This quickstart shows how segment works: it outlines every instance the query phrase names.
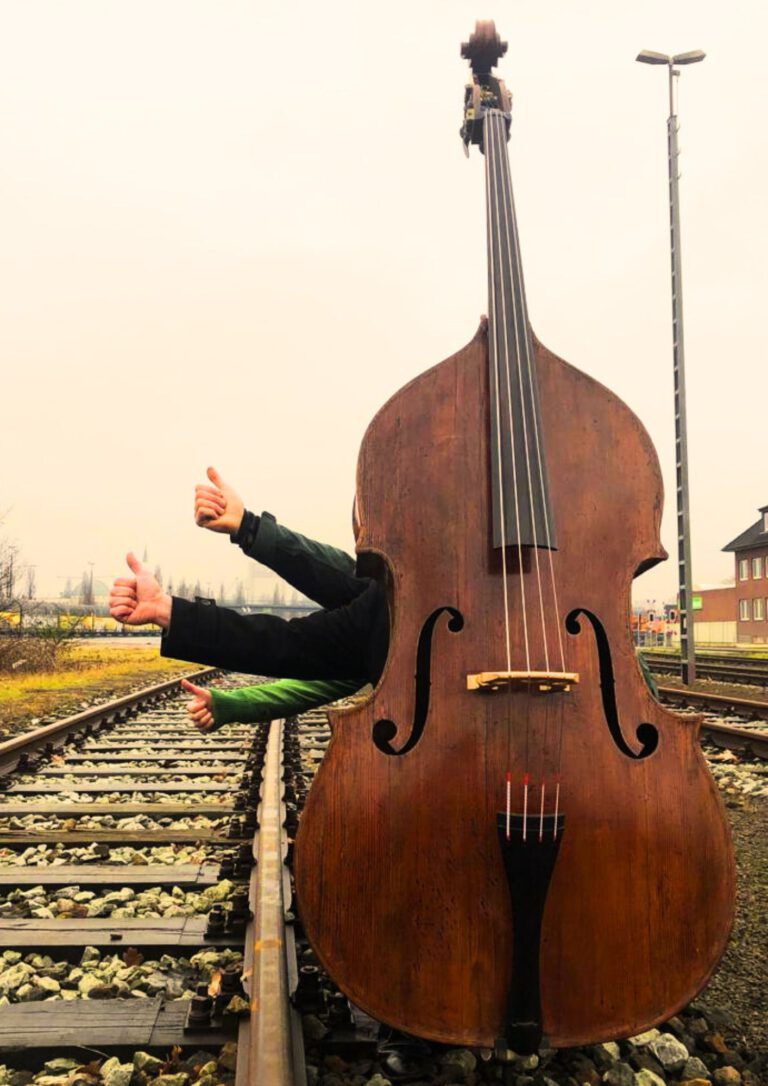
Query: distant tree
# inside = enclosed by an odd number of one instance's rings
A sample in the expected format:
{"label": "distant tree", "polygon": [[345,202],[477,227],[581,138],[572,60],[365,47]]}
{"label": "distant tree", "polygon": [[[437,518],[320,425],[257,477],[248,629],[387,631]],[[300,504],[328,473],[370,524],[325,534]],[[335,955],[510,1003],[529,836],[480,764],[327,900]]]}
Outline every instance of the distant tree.
{"label": "distant tree", "polygon": [[194,586],[193,591],[193,597],[202,597],[202,590],[201,585],[199,579],[197,579]]}
{"label": "distant tree", "polygon": [[84,570],[81,580],[78,595],[83,605],[92,605],[94,601],[93,594],[93,587],[92,574]]}
{"label": "distant tree", "polygon": [[17,546],[5,539],[0,539],[0,601],[10,602],[16,595],[16,585],[18,573],[17,564]]}
{"label": "distant tree", "polygon": [[174,593],[173,580],[170,576],[166,590],[169,595],[173,595]]}
{"label": "distant tree", "polygon": [[[17,600],[22,595],[21,580],[27,570],[26,565],[19,560],[19,549],[14,541],[0,533],[0,609],[4,609],[5,605]],[[6,511],[0,509],[0,528],[5,518]]]}
{"label": "distant tree", "polygon": [[225,591],[224,584],[225,583],[221,582],[219,588],[218,599],[221,604],[225,601]]}
{"label": "distant tree", "polygon": [[285,603],[283,592],[279,583],[275,585],[273,595],[272,602],[274,606],[281,606]]}
{"label": "distant tree", "polygon": [[158,565],[156,565],[154,571],[154,576],[161,586],[162,588],[163,581],[161,567]]}
{"label": "distant tree", "polygon": [[190,590],[188,585],[183,578],[178,584],[176,592],[176,595],[180,598],[186,599],[190,597]]}
{"label": "distant tree", "polygon": [[68,577],[64,588],[60,594],[62,598],[68,599],[72,597],[74,593],[71,578]]}
{"label": "distant tree", "polygon": [[35,565],[31,565],[27,568],[26,581],[26,595],[27,599],[34,599],[36,590]]}
{"label": "distant tree", "polygon": [[238,579],[235,585],[234,602],[238,607],[243,605],[247,602],[244,585],[242,580]]}

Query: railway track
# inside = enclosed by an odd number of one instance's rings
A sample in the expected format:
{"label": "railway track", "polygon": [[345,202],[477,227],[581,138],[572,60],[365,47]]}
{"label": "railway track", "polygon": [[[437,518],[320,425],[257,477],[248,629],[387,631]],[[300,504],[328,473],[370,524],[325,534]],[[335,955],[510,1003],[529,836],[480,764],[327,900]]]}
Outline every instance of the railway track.
{"label": "railway track", "polygon": [[688,709],[704,714],[701,733],[719,747],[745,753],[759,759],[768,759],[768,703],[749,698],[664,685],[658,687],[661,698],[676,709]]}
{"label": "railway track", "polygon": [[[56,1059],[108,1072],[74,1086],[126,1086],[140,1070],[142,1086],[152,1086],[153,1072],[166,1079],[161,1086],[306,1086],[305,1040],[313,1063],[311,1082],[318,1063],[358,1070],[358,1080],[377,1070],[377,1024],[353,1009],[320,970],[297,921],[291,878],[292,841],[310,781],[331,736],[324,711],[315,710],[294,721],[255,726],[230,725],[202,737],[187,720],[177,680],[42,728],[0,745],[0,942],[12,969],[28,965],[0,1015],[0,1064],[37,1067]],[[753,757],[766,757],[762,725],[738,727],[709,719],[706,734]],[[444,1080],[450,1052],[425,1065],[425,1080]],[[494,1069],[471,1055],[478,1083]],[[692,704],[691,692],[662,687],[665,697],[683,696]],[[130,987],[144,966],[139,989]]]}
{"label": "railway track", "polygon": [[[699,678],[738,684],[752,685],[764,689],[768,688],[768,660],[741,656],[721,655],[707,655],[696,656],[696,671]],[[655,674],[668,674],[679,670],[679,657],[672,654],[643,650],[643,655],[651,671]]]}
{"label": "railway track", "polygon": [[175,1084],[304,1086],[300,1015],[289,1008],[288,991],[298,985],[298,966],[285,955],[295,944],[284,923],[290,897],[287,827],[295,829],[294,783],[283,753],[296,745],[282,724],[230,726],[204,737],[188,721],[176,680],[67,718],[0,744],[0,1003],[0,1064],[19,1069],[31,1066],[86,1076],[83,1086],[100,1081],[115,1086],[176,1074]]}

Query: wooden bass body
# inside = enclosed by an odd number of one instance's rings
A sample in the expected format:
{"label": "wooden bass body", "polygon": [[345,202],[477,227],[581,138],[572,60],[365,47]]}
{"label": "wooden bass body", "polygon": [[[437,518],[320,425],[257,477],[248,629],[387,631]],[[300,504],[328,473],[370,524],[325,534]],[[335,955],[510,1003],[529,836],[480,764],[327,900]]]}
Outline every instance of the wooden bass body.
{"label": "wooden bass body", "polygon": [[[466,348],[405,386],[377,413],[364,438],[358,464],[359,553],[379,558],[389,573],[391,637],[387,667],[372,697],[362,708],[332,714],[333,737],[302,816],[297,844],[296,877],[301,919],[322,965],[351,1000],[379,1019],[412,1034],[451,1044],[493,1046],[502,1031],[513,972],[514,917],[497,831],[507,772],[511,772],[517,812],[522,774],[529,774],[533,833],[541,780],[559,782],[558,804],[566,822],[541,921],[540,974],[541,1023],[545,1042],[558,1048],[632,1035],[670,1017],[702,989],[725,948],[733,913],[734,872],[724,808],[697,742],[699,718],[674,715],[652,699],[636,663],[628,619],[631,581],[637,571],[665,556],[659,538],[663,489],[655,451],[638,418],[611,392],[533,341],[552,505],[556,511],[558,549],[552,552],[558,597],[544,579],[544,606],[562,633],[567,669],[580,676],[571,690],[547,694],[513,689],[488,694],[467,689],[467,676],[501,666],[504,639],[499,552],[488,544],[490,513],[488,346],[483,326]],[[461,612],[464,628],[451,632],[446,611],[435,620],[431,644],[429,704],[422,735],[406,754],[385,754],[371,740],[375,722],[387,718],[398,725],[391,747],[399,750],[408,741],[414,719],[416,652],[426,619],[446,607]],[[510,556],[512,664],[524,658],[523,626],[515,588],[533,572]],[[610,680],[588,612],[599,620],[608,641],[622,748],[606,719]],[[658,745],[648,757],[636,758],[640,723],[658,730]],[[529,631],[531,659],[539,660],[542,648]]]}

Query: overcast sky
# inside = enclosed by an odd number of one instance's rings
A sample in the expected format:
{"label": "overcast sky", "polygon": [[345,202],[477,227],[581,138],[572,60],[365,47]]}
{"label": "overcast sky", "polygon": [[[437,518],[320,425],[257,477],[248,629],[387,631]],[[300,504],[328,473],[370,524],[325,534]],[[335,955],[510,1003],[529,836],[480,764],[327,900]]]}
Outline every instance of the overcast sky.
{"label": "overcast sky", "polygon": [[[0,533],[15,539],[44,593],[55,593],[93,562],[97,579],[122,573],[125,550],[147,548],[153,566],[214,588],[247,572],[248,562],[223,539],[193,527],[192,489],[210,462],[241,489],[250,508],[267,509],[298,530],[351,549],[350,511],[357,449],[369,418],[394,390],[471,339],[486,302],[483,163],[476,151],[467,163],[458,137],[467,69],[458,52],[478,18],[494,18],[510,49],[499,70],[515,96],[511,156],[531,320],[538,337],[551,349],[616,391],[645,422],[660,454],[667,494],[662,541],[674,557],[674,452],[666,158],[667,70],[634,63],[638,50],[706,50],[705,62],[684,70],[680,82],[682,232],[695,582],[715,584],[732,574],[732,559],[719,548],[757,519],[757,507],[766,504],[766,298],[768,294],[768,66],[762,53],[768,17],[759,3],[647,0],[634,6],[609,0],[522,0],[480,8],[463,0],[391,0],[387,4],[168,0],[5,0],[0,5],[0,316],[2,367]],[[638,598],[674,595],[675,558],[635,583]]]}

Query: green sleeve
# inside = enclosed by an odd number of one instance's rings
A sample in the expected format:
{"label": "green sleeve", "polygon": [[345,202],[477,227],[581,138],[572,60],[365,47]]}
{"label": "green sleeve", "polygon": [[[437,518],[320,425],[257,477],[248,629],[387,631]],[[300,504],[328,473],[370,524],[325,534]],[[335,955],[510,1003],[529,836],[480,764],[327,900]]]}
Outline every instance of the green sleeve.
{"label": "green sleeve", "polygon": [[310,681],[289,679],[275,681],[231,690],[211,689],[213,714],[216,725],[233,722],[250,723],[269,721],[278,718],[288,717],[355,693],[361,688],[360,679],[323,681],[317,680]]}
{"label": "green sleeve", "polygon": [[646,683],[650,691],[657,700],[659,699],[658,687],[656,682],[651,673],[649,665],[642,652],[638,652],[637,657],[640,668]]}

